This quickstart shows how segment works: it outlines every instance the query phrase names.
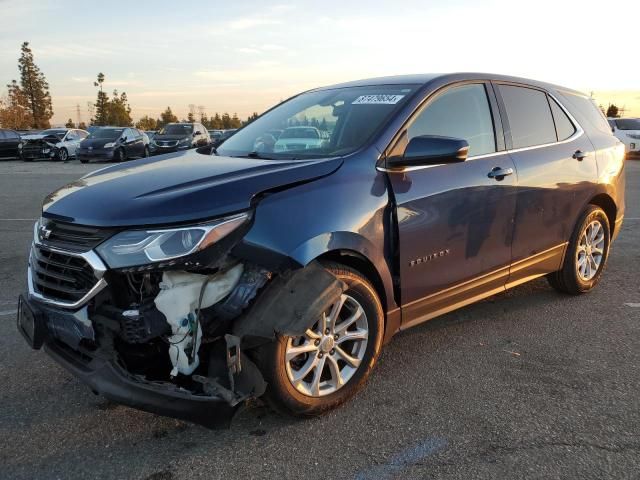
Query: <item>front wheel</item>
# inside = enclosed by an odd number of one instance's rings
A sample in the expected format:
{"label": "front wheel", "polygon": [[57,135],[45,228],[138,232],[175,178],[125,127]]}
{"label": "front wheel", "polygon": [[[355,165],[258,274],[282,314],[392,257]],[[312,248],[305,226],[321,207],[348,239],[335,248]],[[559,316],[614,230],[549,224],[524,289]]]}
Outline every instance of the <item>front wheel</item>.
{"label": "front wheel", "polygon": [[268,385],[266,396],[268,402],[279,411],[300,416],[315,416],[334,408],[346,401],[362,388],[372,369],[380,352],[384,328],[384,320],[382,307],[374,288],[361,274],[350,268],[334,264],[325,267],[348,286],[337,302],[319,316],[314,324],[309,326],[303,335],[293,337],[280,334],[274,342],[258,349],[256,360]]}
{"label": "front wheel", "polygon": [[116,162],[124,162],[126,158],[125,154],[124,149],[120,148],[118,149],[117,149],[114,156],[116,158],[114,158]]}
{"label": "front wheel", "polygon": [[610,227],[608,218],[602,209],[594,205],[589,205],[582,215],[575,228],[566,251],[562,269],[549,275],[548,280],[552,287],[561,292],[575,295],[587,292],[595,287],[599,281],[605,266],[608,255],[610,243]]}
{"label": "front wheel", "polygon": [[68,152],[66,148],[61,148],[58,154],[58,156],[59,160],[63,162],[67,162],[69,158],[69,156]]}

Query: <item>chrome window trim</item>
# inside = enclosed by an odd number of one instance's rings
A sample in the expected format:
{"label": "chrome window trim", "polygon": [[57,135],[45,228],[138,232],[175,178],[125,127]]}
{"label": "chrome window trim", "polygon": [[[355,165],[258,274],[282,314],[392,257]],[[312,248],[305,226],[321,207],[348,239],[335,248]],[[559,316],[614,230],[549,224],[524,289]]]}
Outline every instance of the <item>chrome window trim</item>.
{"label": "chrome window trim", "polygon": [[[576,130],[573,135],[566,139],[561,141],[525,147],[521,147],[516,149],[507,149],[496,152],[468,157],[466,161],[472,161],[478,159],[482,159],[500,155],[515,153],[553,146],[572,142],[581,137],[585,132],[572,114],[568,111],[561,101],[548,91],[544,90],[546,94],[554,100],[568,117],[574,126]],[[407,167],[399,169],[392,169],[379,166],[375,166],[377,171],[389,173],[403,173],[447,165],[450,164],[436,164],[432,165],[427,165]]]}

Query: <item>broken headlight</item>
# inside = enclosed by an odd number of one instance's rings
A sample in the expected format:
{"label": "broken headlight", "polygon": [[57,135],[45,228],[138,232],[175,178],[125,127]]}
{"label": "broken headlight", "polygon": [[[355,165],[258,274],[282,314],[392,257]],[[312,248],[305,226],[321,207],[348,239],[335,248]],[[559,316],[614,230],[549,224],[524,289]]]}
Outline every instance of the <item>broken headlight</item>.
{"label": "broken headlight", "polygon": [[210,223],[178,228],[164,229],[130,230],[119,233],[99,246],[97,250],[100,255],[111,268],[123,268],[165,261],[189,255],[204,249],[222,239],[243,224],[249,219],[249,213],[242,213],[214,221]]}

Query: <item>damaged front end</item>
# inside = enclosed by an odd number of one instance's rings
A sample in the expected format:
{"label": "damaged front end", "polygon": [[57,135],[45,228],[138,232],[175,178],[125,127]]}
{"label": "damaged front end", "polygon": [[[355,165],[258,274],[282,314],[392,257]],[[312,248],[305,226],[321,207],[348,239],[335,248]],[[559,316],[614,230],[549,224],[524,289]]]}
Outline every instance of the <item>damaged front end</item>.
{"label": "damaged front end", "polygon": [[24,160],[51,159],[58,157],[60,139],[54,135],[47,135],[49,136],[31,138],[31,136],[27,136],[23,137],[21,155]]}
{"label": "damaged front end", "polygon": [[246,400],[262,396],[266,387],[262,374],[251,358],[250,350],[270,340],[278,333],[301,333],[311,322],[308,312],[322,311],[342,293],[343,284],[317,264],[292,272],[273,272],[233,255],[233,247],[250,227],[251,215],[244,213],[210,223],[181,228],[116,231],[77,226],[43,219],[36,225],[28,272],[29,296],[19,300],[18,327],[34,349],[43,346],[49,354],[96,392],[114,401],[141,409],[198,423],[211,428],[227,426],[238,407]]}

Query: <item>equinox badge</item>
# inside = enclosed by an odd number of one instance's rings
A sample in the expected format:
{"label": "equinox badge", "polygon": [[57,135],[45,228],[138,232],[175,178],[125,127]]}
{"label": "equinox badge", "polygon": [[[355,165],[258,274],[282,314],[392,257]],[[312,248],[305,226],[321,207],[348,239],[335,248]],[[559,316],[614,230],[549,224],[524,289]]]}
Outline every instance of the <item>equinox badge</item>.
{"label": "equinox badge", "polygon": [[417,265],[431,261],[437,258],[441,258],[450,254],[450,249],[445,249],[440,251],[439,251],[410,261],[410,266],[413,267]]}

